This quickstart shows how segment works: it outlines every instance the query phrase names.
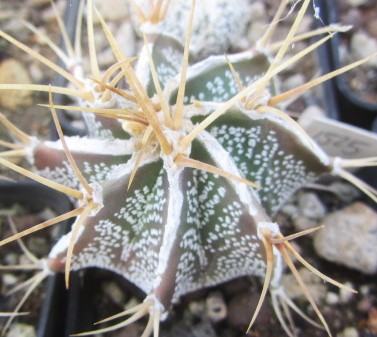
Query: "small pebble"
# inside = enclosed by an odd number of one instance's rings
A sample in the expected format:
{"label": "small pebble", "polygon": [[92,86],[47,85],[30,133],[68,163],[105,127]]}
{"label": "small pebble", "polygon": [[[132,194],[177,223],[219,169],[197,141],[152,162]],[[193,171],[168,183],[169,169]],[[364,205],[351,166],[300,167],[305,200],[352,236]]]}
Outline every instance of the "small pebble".
{"label": "small pebble", "polygon": [[80,130],[84,130],[84,131],[86,130],[86,126],[84,120],[73,120],[71,123],[72,127]]}
{"label": "small pebble", "polygon": [[369,3],[369,0],[347,0],[348,5],[352,7],[358,7],[366,5]]}
{"label": "small pebble", "polygon": [[20,254],[18,260],[18,264],[21,265],[26,265],[31,263],[30,258],[25,254]]}
{"label": "small pebble", "polygon": [[[120,21],[126,19],[129,15],[129,8],[127,3],[123,0],[109,0],[105,1],[99,0],[94,0],[94,4],[105,21],[105,22],[114,21]],[[92,19],[97,23],[99,23],[99,19],[95,14]]]}
{"label": "small pebble", "polygon": [[[48,6],[42,11],[41,12],[41,17],[43,21],[47,23],[48,22],[56,23],[56,15],[55,10],[51,7],[53,6]],[[54,2],[56,8],[61,17],[64,17],[64,13],[66,9],[66,1],[64,0],[59,0]]]}
{"label": "small pebble", "polygon": [[313,228],[317,226],[318,226],[318,224],[316,220],[310,219],[305,216],[300,215],[293,218],[293,224],[295,228],[297,231],[301,231]]}
{"label": "small pebble", "polygon": [[302,215],[309,218],[310,219],[317,220],[321,219],[325,216],[326,212],[326,208],[325,207],[320,200],[318,196],[314,193],[303,193],[299,195],[298,201],[299,209]]}
{"label": "small pebble", "polygon": [[[303,18],[303,19],[298,28],[297,34],[300,34],[305,33],[311,30],[313,25],[313,18],[314,18],[311,14],[309,15],[305,15]],[[314,3],[313,4],[314,6]]]}
{"label": "small pebble", "polygon": [[253,21],[263,19],[265,19],[266,7],[263,1],[256,1],[251,4],[250,5],[250,12],[252,13]]}
{"label": "small pebble", "polygon": [[130,22],[128,21],[124,21],[117,30],[115,34],[116,41],[117,41],[123,53],[123,54],[126,58],[135,56],[136,52],[136,39],[134,31]]}
{"label": "small pebble", "polygon": [[4,258],[4,264],[7,265],[14,265],[18,264],[19,261],[18,254],[14,253],[7,253],[5,257]]}
{"label": "small pebble", "polygon": [[358,337],[359,335],[357,329],[353,327],[346,327],[341,333],[336,336],[341,337]]}
{"label": "small pebble", "polygon": [[297,209],[296,205],[288,203],[289,204],[285,204],[282,208],[282,212],[286,215],[290,216],[291,217],[298,216],[298,207]]}
{"label": "small pebble", "polygon": [[204,313],[205,309],[205,305],[203,301],[191,301],[189,304],[189,311],[196,317],[202,317]]}
{"label": "small pebble", "polygon": [[30,63],[29,69],[30,75],[33,83],[40,83],[46,75],[44,70],[41,68],[44,67],[39,64],[33,63],[31,65]]}
{"label": "small pebble", "polygon": [[[345,304],[349,302],[354,295],[355,294],[345,289],[341,288],[339,290],[339,298],[341,303]],[[352,289],[354,289],[354,285],[350,282],[345,282],[344,285]]]}
{"label": "small pebble", "polygon": [[18,278],[14,275],[9,273],[5,273],[3,274],[2,275],[2,280],[4,285],[8,287],[10,287],[16,285],[18,281]]}
{"label": "small pebble", "polygon": [[367,284],[361,286],[359,291],[361,295],[362,294],[364,296],[368,296],[370,293],[370,286]]}
{"label": "small pebble", "polygon": [[328,292],[326,295],[325,300],[327,304],[331,305],[335,305],[339,303],[339,296],[337,294],[332,292]]}
{"label": "small pebble", "polygon": [[15,13],[14,11],[12,17],[14,18],[18,18],[18,20],[8,20],[2,28],[4,30],[2,31],[11,32],[12,36],[16,36],[18,40],[20,40],[24,42],[28,40],[29,34],[29,30],[25,29],[25,27],[22,23],[20,19],[22,19],[26,20],[28,17],[28,12],[26,7],[22,7],[24,8],[19,8]]}
{"label": "small pebble", "polygon": [[[371,55],[377,52],[377,40],[365,32],[363,31],[358,31],[352,35],[351,42],[350,44],[352,53],[354,54],[356,59],[360,59]],[[373,58],[365,64],[372,67],[377,68],[377,62],[376,58]]]}
{"label": "small pebble", "polygon": [[[0,63],[0,83],[9,84],[31,84],[31,80],[27,71],[25,67],[18,61],[14,59],[7,59]],[[33,102],[32,95],[32,91],[22,90],[0,90],[0,105],[4,108],[13,111],[17,110],[19,108],[24,108],[30,106]]]}
{"label": "small pebble", "polygon": [[377,215],[375,211],[361,202],[357,202],[337,212],[327,215],[323,221],[325,228],[315,233],[314,242],[314,246],[317,254],[329,261],[335,262],[357,270],[366,274],[373,274],[377,272]]}
{"label": "small pebble", "polygon": [[29,0],[29,3],[31,7],[42,7],[50,4],[50,0]]}
{"label": "small pebble", "polygon": [[101,68],[107,68],[113,64],[114,62],[114,56],[113,52],[111,48],[106,48],[106,49],[98,53],[98,63]]}
{"label": "small pebble", "polygon": [[282,84],[282,91],[287,91],[295,88],[305,83],[305,77],[304,75],[299,73],[286,78]]}
{"label": "small pebble", "polygon": [[326,115],[325,111],[323,109],[316,105],[311,105],[304,109],[299,118],[298,122],[304,129],[310,125],[312,119],[316,118],[317,117],[322,118],[320,117],[325,117]]}
{"label": "small pebble", "polygon": [[219,322],[226,318],[227,314],[227,307],[224,300],[223,295],[219,292],[214,292],[209,294],[206,300],[205,309],[206,307],[206,315],[209,319],[210,321],[215,322],[213,323]]}
{"label": "small pebble", "polygon": [[110,282],[105,282],[102,287],[105,295],[111,299],[111,301],[121,306],[125,304],[126,298],[125,300],[125,295],[121,288],[114,282],[108,281]]}
{"label": "small pebble", "polygon": [[247,34],[248,40],[250,41],[250,45],[255,45],[260,39],[265,31],[266,27],[268,24],[268,22],[264,20],[256,20],[251,23]]}
{"label": "small pebble", "polygon": [[45,221],[50,219],[56,217],[57,215],[55,211],[48,207],[46,207],[41,212],[40,211],[38,215],[41,220],[41,221]]}
{"label": "small pebble", "polygon": [[21,323],[16,323],[12,325],[11,326],[6,336],[9,337],[34,337],[36,336],[36,332],[34,327],[30,325]]}
{"label": "small pebble", "polygon": [[[298,271],[305,284],[313,298],[316,303],[320,303],[325,299],[325,295],[327,291],[327,286],[322,282],[323,281],[310,271],[304,268],[298,269]],[[295,277],[291,274],[284,274],[282,277],[281,283],[287,295],[291,299],[306,299],[306,298],[301,289],[297,284]]]}

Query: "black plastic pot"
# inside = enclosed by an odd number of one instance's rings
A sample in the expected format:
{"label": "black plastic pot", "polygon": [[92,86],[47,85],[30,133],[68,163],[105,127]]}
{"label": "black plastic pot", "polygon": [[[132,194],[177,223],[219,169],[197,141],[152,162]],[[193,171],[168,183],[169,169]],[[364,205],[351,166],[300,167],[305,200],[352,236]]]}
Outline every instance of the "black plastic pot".
{"label": "black plastic pot", "polygon": [[[93,325],[98,321],[123,311],[125,303],[120,304],[113,301],[104,290],[106,283],[115,284],[127,300],[131,297],[138,298],[141,302],[145,297],[141,290],[131,284],[122,277],[113,272],[102,269],[94,268],[89,268],[73,274],[68,294],[68,303],[66,315],[66,330],[70,335],[102,328],[106,325]],[[120,320],[112,322],[112,324],[118,323]],[[111,333],[107,333],[106,336],[112,336]]]}
{"label": "black plastic pot", "polygon": [[[339,106],[339,120],[369,130],[377,131],[377,104],[373,104],[363,100],[352,91],[346,81],[345,75],[340,75],[335,78],[333,82],[336,89],[336,94]],[[321,8],[321,15],[325,24],[339,23],[338,9],[335,0],[318,1]],[[337,34],[330,40],[329,47],[330,66],[334,69],[340,69],[343,65],[340,60],[339,51],[339,47],[341,43],[341,39],[339,34]]]}
{"label": "black plastic pot", "polygon": [[[26,179],[25,181],[15,182],[0,181],[0,202],[3,206],[7,206],[15,204],[19,204],[31,211],[36,211],[41,210],[46,207],[53,209],[56,213],[61,214],[70,211],[72,207],[70,202],[66,196],[49,188]],[[60,337],[68,336],[65,333],[65,316],[67,303],[63,275],[57,274],[47,278],[47,283],[44,302],[42,308],[38,325],[37,332],[37,337],[49,337],[53,336]],[[68,224],[67,222],[63,222],[58,225],[62,227],[62,232],[66,231]]]}
{"label": "black plastic pot", "polygon": [[[327,116],[335,120],[339,120],[339,108],[335,85],[333,81],[329,80],[321,84],[323,100],[322,104],[323,104],[322,108],[326,111]],[[317,59],[317,65],[320,70],[321,75],[327,74],[333,70],[333,66],[331,60],[331,54],[330,49],[328,44],[322,44],[316,49]],[[314,20],[312,29],[318,29],[323,27],[323,23],[319,20]],[[321,17],[322,21],[327,22],[328,18],[327,16],[327,12],[321,9]],[[316,42],[322,38],[323,36],[312,37],[313,42]],[[314,15],[314,11],[312,7],[311,10],[313,17]],[[319,2],[322,4],[323,1]]]}
{"label": "black plastic pot", "polygon": [[[325,108],[330,118],[355,126],[363,128],[370,131],[377,132],[377,104],[372,104],[362,100],[350,89],[344,75],[340,75],[326,82],[322,85],[325,99]],[[343,66],[339,57],[340,36],[337,34],[331,38],[329,42],[322,46],[318,49],[319,63],[322,70],[322,74],[326,74]],[[320,7],[321,19],[326,25],[339,22],[338,15],[338,11],[335,0],[318,1]],[[377,188],[377,168],[373,167],[359,169],[356,175],[364,181],[375,188]],[[364,201],[368,203],[375,208],[377,206],[366,197]],[[324,25],[320,22],[318,22],[318,29]]]}

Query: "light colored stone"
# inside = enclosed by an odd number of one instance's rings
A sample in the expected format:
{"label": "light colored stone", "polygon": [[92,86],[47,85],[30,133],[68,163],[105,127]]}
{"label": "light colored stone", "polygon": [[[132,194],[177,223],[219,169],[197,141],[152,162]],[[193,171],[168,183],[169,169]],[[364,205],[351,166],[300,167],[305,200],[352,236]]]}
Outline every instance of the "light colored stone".
{"label": "light colored stone", "polygon": [[[339,291],[339,296],[340,302],[344,304],[349,302],[354,295],[355,294],[351,292],[346,289],[342,288],[340,288]],[[354,287],[354,285],[350,282],[345,282],[344,285],[348,287],[353,289]]]}
{"label": "light colored stone", "polygon": [[111,48],[107,48],[101,52],[97,53],[97,58],[99,67],[103,69],[105,69],[109,67],[114,64],[114,56],[113,52]]}
{"label": "light colored stone", "polygon": [[202,317],[204,314],[205,310],[205,306],[204,301],[191,301],[189,304],[189,309],[190,313],[191,313],[196,317]]}
{"label": "light colored stone", "polygon": [[[377,52],[377,40],[365,32],[363,31],[359,31],[352,35],[350,46],[352,53],[356,59],[360,59],[371,55]],[[367,62],[367,65],[377,68],[377,62],[376,58],[372,58],[371,60]]]}
{"label": "light colored stone", "polygon": [[[53,7],[51,6],[47,6],[41,13],[42,20],[45,22],[56,22],[56,13]],[[67,2],[64,0],[59,0],[54,2],[55,6],[55,7],[57,11],[61,17],[64,17],[64,14],[67,8]]]}
{"label": "light colored stone", "polygon": [[313,18],[312,14],[310,14],[304,16],[302,21],[299,26],[297,33],[298,34],[306,33],[306,32],[310,31],[312,26],[313,26]]}
{"label": "light colored stone", "polygon": [[[18,260],[18,264],[21,265],[26,265],[31,263],[29,262],[31,262],[29,257],[25,254],[20,254]],[[28,248],[29,250],[29,247]]]}
{"label": "light colored stone", "polygon": [[[30,84],[31,82],[28,72],[20,62],[14,59],[7,59],[0,63],[0,83],[7,84]],[[0,105],[4,108],[10,110],[16,110],[21,107],[24,108],[29,106],[33,103],[32,96],[32,92],[24,90],[0,90]]]}
{"label": "light colored stone", "polygon": [[18,278],[13,274],[9,273],[6,273],[2,274],[2,281],[4,285],[10,287],[16,285],[18,281]]}
{"label": "light colored stone", "polygon": [[307,217],[310,219],[318,220],[323,218],[324,217],[326,213],[326,209],[316,194],[312,193],[301,193],[298,199],[298,203],[300,212],[303,216]]}
{"label": "light colored stone", "polygon": [[[96,53],[100,53],[100,52],[105,50],[105,49],[109,48],[109,43],[107,39],[105,33],[104,35],[101,26],[96,26],[94,30],[95,37],[95,41]],[[108,25],[110,31],[113,32],[114,32],[116,24],[109,22]]]}
{"label": "light colored stone", "polygon": [[[327,288],[323,281],[310,271],[304,268],[298,269],[298,271],[305,284],[313,298],[316,303],[321,303],[325,300],[325,296]],[[283,274],[281,282],[285,292],[290,299],[307,299],[303,293],[295,278],[292,274]]]}
{"label": "light colored stone", "polygon": [[298,122],[303,128],[308,127],[313,119],[317,117],[319,118],[326,117],[326,114],[323,109],[316,105],[311,105],[304,109],[304,110],[301,114],[298,120]]}
{"label": "light colored stone", "polygon": [[209,319],[209,320],[213,322],[217,322],[221,321],[226,318],[227,314],[227,307],[224,300],[223,295],[219,292],[212,292],[214,293],[210,293],[206,299],[205,307],[206,311],[206,315]]}
{"label": "light colored stone", "polygon": [[13,19],[7,21],[2,24],[2,30],[8,32],[13,36],[17,38],[20,41],[24,42],[28,41],[29,36],[31,32],[27,29],[26,29],[22,22],[22,20],[27,20],[28,17],[26,8],[20,8],[17,12],[13,12],[12,18],[13,18],[17,17],[18,19],[17,20]]}
{"label": "light colored stone", "polygon": [[294,217],[298,216],[299,212],[297,206],[293,204],[288,203],[284,205],[281,210],[284,214],[290,216],[290,217]]}
{"label": "light colored stone", "polygon": [[125,302],[126,301],[124,292],[122,290],[115,282],[110,282],[112,281],[104,283],[103,288],[103,290],[106,296],[107,296],[115,303],[119,305],[123,305]]}
{"label": "light colored stone", "polygon": [[339,296],[335,293],[331,292],[327,292],[329,293],[326,293],[325,300],[327,304],[331,305],[335,305],[339,303]]}
{"label": "light colored stone", "polygon": [[295,74],[285,79],[282,83],[282,91],[287,91],[295,88],[305,83],[305,77],[303,74],[297,73],[299,74]]}
{"label": "light colored stone", "polygon": [[45,72],[40,64],[32,63],[29,68],[29,72],[32,79],[33,83],[41,83],[45,75]]}
{"label": "light colored stone", "polygon": [[357,329],[353,327],[346,327],[341,333],[336,336],[341,337],[358,337],[359,335]]}
{"label": "light colored stone", "polygon": [[36,332],[34,327],[30,325],[21,323],[17,323],[12,325],[7,335],[5,336],[10,337],[34,337],[36,336]]}
{"label": "light colored stone", "polygon": [[124,21],[117,30],[115,34],[116,40],[118,43],[122,51],[124,56],[128,58],[129,57],[135,56],[136,52],[136,40],[134,31],[130,22],[128,21]]}
{"label": "light colored stone", "polygon": [[250,42],[250,45],[255,45],[260,39],[265,31],[267,26],[268,26],[268,22],[264,20],[256,20],[251,23],[248,29],[248,31],[247,35]]}
{"label": "light colored stone", "polygon": [[359,293],[363,295],[364,296],[369,296],[370,292],[370,285],[366,284],[367,285],[362,285],[359,290]]}
{"label": "light colored stone", "polygon": [[4,260],[5,264],[8,265],[14,265],[18,264],[18,254],[14,253],[9,253],[5,255]]}
{"label": "light colored stone", "polygon": [[251,4],[250,5],[250,12],[252,17],[252,21],[263,19],[265,19],[266,15],[266,9],[265,5],[263,1],[256,1]]}
{"label": "light colored stone", "polygon": [[368,4],[368,0],[347,0],[349,6],[353,7],[357,7]]}
{"label": "light colored stone", "polygon": [[29,3],[31,7],[40,7],[45,6],[50,4],[50,0],[29,0]]}
{"label": "light colored stone", "polygon": [[[101,0],[94,0],[94,4],[105,21],[120,21],[126,19],[129,15],[129,10],[127,1],[121,0],[109,0],[105,1]],[[100,22],[99,21],[98,17],[94,14],[93,18],[96,23]]]}
{"label": "light colored stone", "polygon": [[323,223],[326,227],[315,234],[314,241],[314,246],[318,254],[322,257],[330,261],[338,263],[357,270],[366,274],[372,274],[377,272],[377,215],[375,211],[361,202],[357,202],[337,212],[335,212],[325,217]]}
{"label": "light colored stone", "polygon": [[297,231],[301,231],[313,228],[317,226],[318,226],[318,222],[316,220],[307,218],[308,217],[300,215],[293,218],[293,224],[295,228]]}

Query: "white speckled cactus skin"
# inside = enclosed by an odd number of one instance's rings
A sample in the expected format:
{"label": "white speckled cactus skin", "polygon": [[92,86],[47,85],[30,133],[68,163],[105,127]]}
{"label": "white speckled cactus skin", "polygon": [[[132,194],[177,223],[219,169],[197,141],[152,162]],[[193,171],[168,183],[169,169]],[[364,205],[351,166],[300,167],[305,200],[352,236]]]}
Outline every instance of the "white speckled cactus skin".
{"label": "white speckled cactus skin", "polygon": [[[190,52],[194,54],[196,58],[203,58],[212,55],[221,55],[238,42],[239,38],[244,35],[247,24],[250,19],[249,15],[245,15],[245,13],[250,13],[250,0],[239,0],[236,5],[230,1],[224,0],[217,0],[215,1],[198,1],[196,5],[196,11],[194,19],[190,47]],[[158,34],[163,33],[168,35],[184,44],[186,33],[186,24],[188,20],[191,8],[191,2],[182,0],[171,1],[168,7],[163,20],[159,22],[152,22],[148,21],[141,25],[135,14],[132,16],[135,28],[139,32],[141,30],[150,34]],[[138,0],[134,2],[141,8],[148,8],[148,0]]]}
{"label": "white speckled cactus skin", "polygon": [[[169,7],[157,7],[144,11],[150,1],[132,1],[135,13],[144,21],[139,27],[146,41],[135,62],[123,57],[108,27],[101,21],[117,62],[104,75],[92,64],[90,74],[78,76],[83,70],[76,67],[72,72],[77,78],[70,83],[77,86],[77,92],[70,92],[77,100],[77,110],[83,110],[88,131],[87,137],[65,137],[56,142],[33,139],[26,146],[29,159],[38,175],[69,188],[66,193],[77,200],[79,213],[70,233],[63,237],[52,249],[48,259],[49,272],[78,270],[90,267],[104,268],[119,274],[145,292],[147,298],[141,306],[126,313],[139,317],[149,314],[150,319],[145,333],[158,335],[158,321],[182,295],[246,275],[252,275],[266,280],[262,299],[270,282],[275,296],[284,294],[278,282],[282,272],[281,258],[289,246],[281,241],[273,248],[273,239],[282,239],[278,225],[271,219],[295,191],[326,173],[334,172],[333,160],[326,155],[294,121],[270,103],[277,94],[274,83],[275,76],[288,65],[266,53],[267,48],[250,50],[225,57],[224,53],[243,31],[247,22],[248,1],[236,1],[214,0],[197,2],[190,37],[187,33],[187,23],[192,15],[192,2],[172,0]],[[88,1],[88,21],[93,13],[92,2]],[[116,86],[121,77],[128,83],[124,88]],[[311,1],[304,0],[301,11],[305,11]],[[184,43],[191,37],[190,50]],[[50,99],[51,111],[56,109]],[[324,318],[316,311],[323,324]]]}
{"label": "white speckled cactus skin", "polygon": [[[266,225],[278,230],[271,217],[298,188],[313,181],[321,174],[331,170],[330,161],[318,147],[310,143],[294,126],[272,112],[262,114],[236,103],[204,130],[184,150],[179,141],[195,129],[196,125],[240,91],[225,57],[216,54],[228,49],[234,31],[226,29],[227,21],[218,20],[217,24],[225,27],[202,31],[203,16],[219,15],[219,10],[241,17],[247,2],[237,9],[225,0],[210,3],[199,1],[193,27],[191,64],[187,73],[182,126],[174,130],[163,117],[161,111],[155,111],[166,139],[173,146],[170,154],[163,153],[156,139],[144,146],[142,158],[138,158],[145,130],[132,130],[133,123],[124,122],[107,126],[102,124],[103,119],[92,115],[88,126],[89,138],[67,138],[68,147],[85,179],[101,187],[103,207],[97,214],[86,219],[74,247],[72,262],[72,270],[95,266],[111,270],[120,274],[160,302],[166,310],[184,294],[246,275],[253,275],[263,278],[266,272],[265,252],[258,229]],[[143,86],[155,102],[159,100],[150,74],[147,54],[150,50],[163,91],[163,97],[170,105],[169,110],[174,111],[179,82],[186,22],[190,13],[191,3],[179,1],[172,4],[164,20],[156,25],[146,22],[142,27],[149,35],[150,44],[142,49],[136,67],[136,77],[144,79]],[[38,144],[34,150],[34,164],[40,174],[70,187],[79,188],[80,184],[67,161],[60,142]],[[268,57],[262,53],[249,51],[228,56],[244,86],[248,86],[264,75],[270,65]],[[191,159],[211,165],[254,182],[263,188],[255,189],[240,182],[194,168],[177,165],[174,160],[181,153]],[[50,253],[51,265],[63,265],[71,237],[68,233]],[[140,110],[140,104],[117,96],[105,103],[107,108]],[[129,188],[128,184],[137,161],[137,173]],[[100,107],[95,101],[88,106]],[[200,61],[205,54],[212,55]],[[195,106],[194,101],[203,102]],[[239,22],[244,27],[244,19]],[[182,16],[182,20],[173,19]]]}

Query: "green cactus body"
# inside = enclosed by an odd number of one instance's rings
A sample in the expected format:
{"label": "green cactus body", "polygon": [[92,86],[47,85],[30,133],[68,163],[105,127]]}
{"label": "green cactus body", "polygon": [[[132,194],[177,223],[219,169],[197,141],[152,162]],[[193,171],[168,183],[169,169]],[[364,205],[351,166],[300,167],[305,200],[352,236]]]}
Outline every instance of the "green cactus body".
{"label": "green cactus body", "polygon": [[[141,150],[138,135],[128,134],[127,139],[84,139],[80,141],[67,138],[69,148],[81,171],[89,182],[98,184],[102,192],[103,208],[95,215],[87,218],[74,248],[72,270],[93,266],[108,269],[120,274],[160,302],[166,310],[184,294],[246,275],[253,275],[263,278],[266,272],[265,251],[258,231],[261,226],[279,230],[270,218],[298,188],[315,180],[320,175],[331,170],[330,161],[321,150],[311,143],[293,126],[272,113],[257,113],[239,104],[231,108],[197,136],[184,154],[191,159],[217,167],[236,176],[242,176],[259,184],[262,188],[255,190],[241,182],[197,169],[176,165],[174,159],[181,149],[173,147],[204,119],[238,91],[229,71],[225,57],[215,56],[189,67],[188,72],[184,118],[181,130],[173,130],[161,122],[166,137],[173,146],[172,154],[164,154],[156,142]],[[72,187],[78,187],[79,183],[70,170],[60,143],[49,142],[36,146],[34,163],[41,174]],[[233,57],[235,70],[243,69],[241,78],[246,86],[260,76],[269,65],[265,56],[260,54],[244,53]],[[70,239],[69,233],[50,253],[50,265],[63,267]],[[166,82],[166,101],[176,101],[175,82],[179,75]],[[128,183],[140,151],[144,152],[130,188]],[[189,104],[194,100],[206,101],[201,105]],[[117,101],[118,106],[126,106],[132,103]],[[155,60],[157,67],[162,65]]]}

